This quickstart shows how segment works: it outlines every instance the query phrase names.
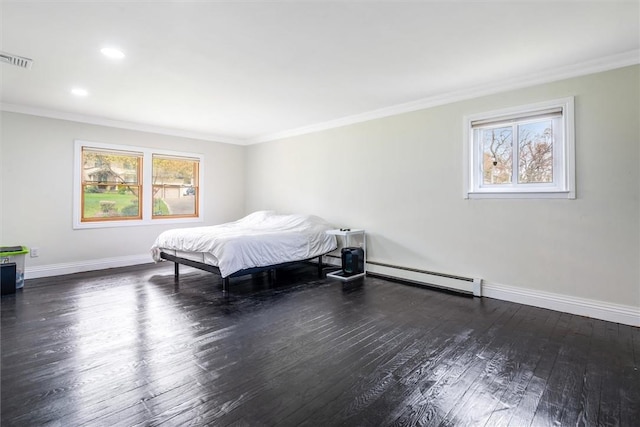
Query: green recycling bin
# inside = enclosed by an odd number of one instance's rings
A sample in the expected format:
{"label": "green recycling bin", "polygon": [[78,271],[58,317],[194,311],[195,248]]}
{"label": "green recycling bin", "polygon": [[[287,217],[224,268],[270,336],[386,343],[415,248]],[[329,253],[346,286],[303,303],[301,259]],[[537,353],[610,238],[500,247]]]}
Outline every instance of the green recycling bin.
{"label": "green recycling bin", "polygon": [[24,285],[24,278],[25,256],[29,252],[27,248],[23,246],[2,246],[0,249],[0,263],[16,263],[16,289],[21,289]]}

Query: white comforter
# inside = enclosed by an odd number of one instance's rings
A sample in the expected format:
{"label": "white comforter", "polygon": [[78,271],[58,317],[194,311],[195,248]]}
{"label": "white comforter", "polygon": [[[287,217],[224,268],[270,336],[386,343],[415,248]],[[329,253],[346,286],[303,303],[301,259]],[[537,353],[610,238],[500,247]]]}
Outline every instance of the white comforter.
{"label": "white comforter", "polygon": [[300,261],[316,257],[336,249],[337,245],[335,236],[326,234],[325,231],[334,228],[323,219],[315,216],[291,214],[287,215],[277,214],[272,211],[259,211],[233,222],[212,226],[167,230],[159,235],[151,248],[153,259],[160,262],[160,249],[205,253],[209,253],[217,258],[221,276],[226,277],[240,270],[294,261]]}

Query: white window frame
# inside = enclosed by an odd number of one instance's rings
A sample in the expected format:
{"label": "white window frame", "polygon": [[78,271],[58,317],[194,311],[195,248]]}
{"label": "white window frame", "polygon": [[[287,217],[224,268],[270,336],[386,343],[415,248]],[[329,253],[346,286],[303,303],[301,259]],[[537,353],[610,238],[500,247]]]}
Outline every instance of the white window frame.
{"label": "white window frame", "polygon": [[[75,140],[74,145],[73,222],[73,229],[106,228],[151,225],[187,223],[203,222],[204,214],[204,185],[204,155],[197,153],[180,152],[153,148]],[[82,169],[83,165],[82,154],[83,147],[116,151],[126,151],[142,153],[142,198],[140,202],[142,207],[142,219],[119,219],[111,221],[88,221],[82,222],[81,218],[82,200]],[[152,168],[153,154],[160,155],[193,158],[197,158],[199,162],[198,174],[199,192],[198,217],[188,217],[152,218],[152,211],[153,203],[152,196],[153,192],[152,187],[153,183]]]}
{"label": "white window frame", "polygon": [[[464,198],[470,199],[483,198],[558,198],[575,199],[575,143],[574,120],[574,96],[537,103],[464,116],[464,145],[463,149],[464,161]],[[520,184],[516,182],[510,184],[490,185],[483,185],[482,166],[482,147],[476,137],[480,133],[473,129],[472,123],[485,122],[516,121],[558,108],[562,110],[561,124],[562,122],[561,135],[554,135],[556,139],[553,146],[554,183],[532,183]],[[518,171],[517,158],[514,158],[513,170]]]}

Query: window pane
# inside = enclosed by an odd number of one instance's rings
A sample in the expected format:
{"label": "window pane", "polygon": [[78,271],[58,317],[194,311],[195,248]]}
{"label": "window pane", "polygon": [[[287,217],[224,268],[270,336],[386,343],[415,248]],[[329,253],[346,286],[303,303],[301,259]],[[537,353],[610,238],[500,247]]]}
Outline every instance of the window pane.
{"label": "window pane", "polygon": [[141,214],[139,200],[140,189],[138,186],[124,185],[85,185],[83,188],[83,205],[82,220],[97,220],[110,218],[115,219],[122,219],[141,218]]}
{"label": "window pane", "polygon": [[518,129],[519,168],[518,179],[519,183],[553,183],[553,124],[552,120],[545,120],[519,125]]}
{"label": "window pane", "polygon": [[513,130],[511,126],[504,127],[481,129],[481,135],[483,159],[482,172],[484,184],[508,184],[512,182],[512,152]]}
{"label": "window pane", "polygon": [[138,184],[139,178],[140,157],[134,153],[130,155],[122,154],[111,152],[103,152],[91,150],[83,150],[83,179],[84,183],[112,183],[121,184],[125,183]]}
{"label": "window pane", "polygon": [[198,216],[198,173],[199,161],[194,159],[153,155],[153,217],[188,216]]}
{"label": "window pane", "polygon": [[115,219],[141,219],[141,214],[139,200],[141,189],[139,182],[141,163],[140,155],[133,152],[129,153],[83,148],[82,155],[83,168],[82,175],[82,221],[91,221]]}

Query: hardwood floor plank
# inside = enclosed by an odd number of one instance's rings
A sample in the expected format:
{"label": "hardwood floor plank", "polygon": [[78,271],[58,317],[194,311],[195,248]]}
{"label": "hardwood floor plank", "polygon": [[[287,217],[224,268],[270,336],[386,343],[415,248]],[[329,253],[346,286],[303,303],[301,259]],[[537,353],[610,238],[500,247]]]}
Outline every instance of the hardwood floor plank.
{"label": "hardwood floor plank", "polygon": [[583,377],[586,367],[592,333],[589,320],[575,316],[572,320],[567,334],[558,352],[558,356],[553,368],[552,375],[547,383],[545,390],[533,420],[534,425],[559,425],[563,423],[575,425],[579,416],[579,399],[582,395]]}
{"label": "hardwood floor plank", "polygon": [[524,321],[516,337],[516,341],[510,350],[508,359],[513,368],[513,372],[509,380],[503,383],[502,395],[499,391],[495,396],[497,403],[495,409],[486,420],[479,421],[478,425],[497,426],[507,426],[521,404],[526,395],[526,391],[534,375],[534,371],[542,356],[539,351],[531,351],[531,348],[542,349],[547,347],[551,338],[552,332],[560,316],[559,312],[548,310],[534,310]]}
{"label": "hardwood floor plank", "polygon": [[500,336],[485,350],[479,356],[479,360],[476,360],[474,369],[478,372],[478,375],[465,375],[457,385],[459,389],[464,391],[455,398],[455,403],[438,424],[443,426],[466,425],[483,425],[495,410],[498,403],[494,396],[503,394],[502,383],[510,381],[513,375],[513,362],[508,354],[515,351],[513,347],[518,342],[512,338],[517,337],[524,328],[523,323],[533,309],[524,306],[514,317],[512,322],[507,323],[500,331]]}
{"label": "hardwood floor plank", "polygon": [[433,322],[424,329],[425,339],[415,340],[404,345],[397,347],[383,363],[378,362],[377,366],[373,366],[375,370],[364,370],[362,366],[358,368],[358,378],[345,384],[336,383],[335,388],[340,388],[340,394],[332,398],[329,402],[322,405],[323,411],[316,411],[313,415],[302,421],[300,425],[318,425],[322,420],[323,413],[329,412],[334,414],[334,419],[338,422],[349,423],[351,419],[362,420],[364,417],[363,413],[373,407],[380,417],[380,408],[379,399],[387,394],[390,388],[397,384],[400,378],[421,361],[421,357],[433,345],[433,341],[427,338],[439,327],[438,323]]}
{"label": "hardwood floor plank", "polygon": [[530,352],[531,346],[544,346],[547,342],[551,332],[551,328],[560,313],[529,308],[521,314],[523,319],[516,325],[512,339],[504,343],[492,360],[488,363],[482,376],[478,377],[454,409],[445,420],[448,424],[497,426],[508,425],[510,419],[523,396],[540,356],[537,352]]}
{"label": "hardwood floor plank", "polygon": [[[420,343],[419,353],[408,359],[406,363],[400,365],[391,373],[393,381],[387,385],[383,393],[368,405],[361,407],[360,413],[354,414],[344,420],[345,425],[356,424],[363,420],[363,425],[381,424],[386,426],[403,413],[406,408],[417,399],[416,391],[423,387],[427,387],[435,382],[425,379],[423,384],[423,377],[433,370],[445,358],[452,353],[457,344],[464,339],[443,331],[450,323],[444,322],[431,330]],[[349,401],[349,392],[341,401]],[[379,420],[388,420],[383,422]]]}
{"label": "hardwood floor plank", "polygon": [[622,348],[620,352],[622,381],[619,386],[621,414],[620,415],[620,425],[632,425],[638,422],[638,414],[640,414],[640,365],[637,360],[637,356],[634,349],[634,334],[637,334],[639,328],[635,328],[627,325],[619,325],[619,335]]}
{"label": "hardwood floor plank", "polygon": [[[412,334],[398,335],[392,340],[384,343],[377,349],[362,356],[354,364],[359,367],[357,373],[345,366],[340,370],[344,373],[336,380],[325,380],[317,384],[322,388],[317,394],[322,399],[309,399],[293,413],[282,411],[284,421],[289,422],[293,425],[316,425],[326,421],[326,413],[331,411],[335,421],[346,420],[353,416],[372,404],[378,396],[384,392],[391,379],[388,373],[418,352],[419,345],[417,338],[419,333],[414,330]],[[333,411],[328,407],[334,405]]]}
{"label": "hardwood floor plank", "polygon": [[562,411],[559,419],[561,425],[578,425],[582,419],[583,414],[585,414],[585,401],[588,401],[591,395],[597,387],[597,380],[592,382],[594,386],[590,387],[589,378],[592,371],[592,366],[590,361],[594,356],[592,352],[593,345],[597,337],[594,338],[595,320],[586,318],[581,318],[576,333],[579,340],[578,347],[571,350],[576,355],[571,358],[572,369],[567,372],[567,376],[563,392]]}
{"label": "hardwood floor plank", "polygon": [[[228,391],[235,393],[241,393],[248,389],[255,393],[259,393],[262,401],[266,400],[269,392],[278,385],[278,378],[282,375],[290,375],[292,371],[300,370],[300,374],[304,373],[304,369],[298,367],[298,365],[306,365],[305,358],[301,364],[300,357],[304,356],[300,352],[293,349],[288,360],[282,360],[281,355],[278,361],[278,370],[271,370],[267,372],[261,372],[260,378],[255,379],[251,378],[247,381],[239,383],[235,382],[232,384],[234,388]],[[310,353],[308,349],[304,351],[312,358],[310,362],[317,366],[329,357],[339,343],[336,344],[337,340],[343,340],[341,345],[346,349],[356,344],[361,343],[363,339],[374,336],[374,328],[366,322],[348,331],[343,328],[335,329],[333,335],[329,335],[321,336],[315,345],[319,344],[317,353]],[[269,360],[250,361],[252,365],[260,366],[273,362]],[[268,377],[269,381],[265,384],[264,377]],[[275,393],[277,397],[281,393]],[[334,361],[337,356],[333,356]],[[345,346],[345,343],[350,343]]]}
{"label": "hardwood floor plank", "polygon": [[579,404],[579,414],[576,425],[583,426],[589,426],[598,424],[599,409],[603,379],[603,367],[610,363],[610,356],[609,347],[606,342],[606,337],[605,330],[607,322],[593,320],[593,333],[585,371],[583,375],[583,388]]}
{"label": "hardwood floor plank", "polygon": [[[616,378],[622,367],[617,351],[616,353],[607,358],[609,363],[603,367],[603,378],[599,404],[598,425],[609,426],[616,426],[620,425],[621,406],[620,397],[620,382]],[[619,325],[612,323],[605,323],[605,335],[606,345],[610,348],[614,347],[620,350],[618,330]]]}
{"label": "hardwood floor plank", "polygon": [[514,316],[521,306],[513,305],[483,324],[474,323],[471,329],[466,330],[457,336],[455,341],[447,349],[436,356],[434,369],[426,371],[426,376],[422,370],[412,373],[414,383],[412,393],[392,414],[393,419],[387,420],[393,425],[438,425],[442,419],[456,403],[455,399],[465,391],[456,386],[464,375],[468,375],[474,378],[479,374],[479,366],[483,363],[482,354],[486,351],[490,351],[490,345],[496,339],[500,339],[500,331],[505,325],[512,321]]}
{"label": "hardwood floor plank", "polygon": [[[523,398],[509,421],[509,426],[519,427],[524,426],[530,426],[538,410],[549,379],[552,378],[552,373],[563,341],[569,330],[569,324],[572,320],[572,316],[566,313],[562,313],[555,324],[548,345],[538,350],[541,356],[533,372],[533,375],[525,390]],[[562,375],[561,371],[555,370],[556,375]]]}

